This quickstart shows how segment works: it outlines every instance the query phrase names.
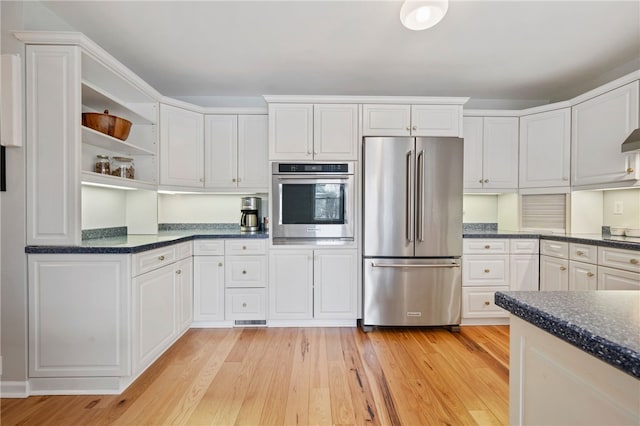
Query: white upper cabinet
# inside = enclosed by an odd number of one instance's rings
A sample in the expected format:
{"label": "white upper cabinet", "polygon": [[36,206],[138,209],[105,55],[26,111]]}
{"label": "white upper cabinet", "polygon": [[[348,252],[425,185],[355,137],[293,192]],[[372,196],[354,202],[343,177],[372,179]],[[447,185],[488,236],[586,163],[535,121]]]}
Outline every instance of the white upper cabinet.
{"label": "white upper cabinet", "polygon": [[461,133],[460,125],[462,112],[462,105],[405,105],[383,104],[363,104],[363,136],[451,136],[458,137]]}
{"label": "white upper cabinet", "polygon": [[270,176],[268,165],[268,119],[267,115],[238,115],[238,130],[237,153],[238,163],[237,168],[238,172],[237,179],[238,188],[250,188],[260,190],[268,191]]}
{"label": "white upper cabinet", "polygon": [[520,118],[520,141],[519,188],[547,188],[564,187],[568,191],[569,187],[570,161],[570,145],[571,127],[570,122],[571,116],[569,107],[561,109],[524,116]]}
{"label": "white upper cabinet", "polygon": [[204,166],[203,155],[204,135],[203,114],[168,105],[161,104],[160,109],[160,185],[166,185],[192,187],[204,187]]}
{"label": "white upper cabinet", "polygon": [[274,160],[357,160],[358,132],[358,112],[357,105],[351,104],[289,104],[271,103],[269,107],[269,159]]}
{"label": "white upper cabinet", "polygon": [[205,162],[205,187],[211,188],[237,186],[237,162],[238,158],[237,145],[237,124],[238,120],[236,115],[207,115],[205,118],[204,148]]}
{"label": "white upper cabinet", "polygon": [[464,117],[465,140],[464,155],[464,186],[465,190],[513,191],[517,190],[518,184],[518,117]]}
{"label": "white upper cabinet", "polygon": [[640,179],[640,152],[621,153],[621,144],[631,132],[638,127],[639,115],[639,85],[638,80],[587,100],[574,106],[572,112],[572,186],[606,187]]}

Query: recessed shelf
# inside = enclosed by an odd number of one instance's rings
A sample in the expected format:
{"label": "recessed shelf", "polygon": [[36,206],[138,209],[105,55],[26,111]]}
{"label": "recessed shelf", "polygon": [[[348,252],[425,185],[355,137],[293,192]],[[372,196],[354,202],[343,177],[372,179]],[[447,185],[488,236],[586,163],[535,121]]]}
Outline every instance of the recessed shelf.
{"label": "recessed shelf", "polygon": [[153,182],[144,181],[133,179],[127,179],[114,176],[108,175],[85,171],[83,171],[81,178],[82,184],[110,187],[117,189],[140,189],[156,191],[157,189],[157,184]]}
{"label": "recessed shelf", "polygon": [[157,153],[148,150],[123,141],[94,130],[85,126],[82,126],[82,139],[84,143],[107,150],[129,155],[142,155],[153,156]]}
{"label": "recessed shelf", "polygon": [[133,110],[127,107],[125,102],[119,100],[105,93],[97,87],[86,81],[82,81],[82,104],[88,108],[97,112],[102,112],[106,109],[109,109],[109,114],[124,118],[130,121],[134,124],[155,124],[155,122]]}

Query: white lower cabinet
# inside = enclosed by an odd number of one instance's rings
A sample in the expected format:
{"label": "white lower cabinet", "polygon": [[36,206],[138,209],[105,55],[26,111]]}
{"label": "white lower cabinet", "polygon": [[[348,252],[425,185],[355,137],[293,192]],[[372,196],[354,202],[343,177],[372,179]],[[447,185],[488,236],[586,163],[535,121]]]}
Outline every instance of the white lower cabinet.
{"label": "white lower cabinet", "polygon": [[196,255],[194,258],[194,321],[198,322],[207,321],[220,321],[224,320],[224,256],[202,256]]}
{"label": "white lower cabinet", "polygon": [[494,304],[495,291],[538,291],[538,253],[539,249],[538,240],[532,239],[463,239],[462,280],[462,324],[482,324],[503,323],[510,314]]}
{"label": "white lower cabinet", "polygon": [[597,272],[598,267],[596,265],[580,262],[571,261],[569,264],[569,281],[568,290],[596,290],[598,281]]}
{"label": "white lower cabinet", "polygon": [[269,319],[274,320],[305,319],[355,320],[357,316],[357,270],[358,264],[357,249],[324,249],[310,250],[271,250],[269,257]]}
{"label": "white lower cabinet", "polygon": [[597,284],[597,290],[640,290],[640,273],[638,273],[600,266],[598,267]]}
{"label": "white lower cabinet", "polygon": [[266,288],[227,288],[225,291],[225,318],[228,320],[265,320],[266,316],[266,303]]}
{"label": "white lower cabinet", "polygon": [[549,256],[541,255],[540,258],[540,291],[565,291],[569,289],[569,275],[568,271],[569,261],[566,259],[557,258]]}

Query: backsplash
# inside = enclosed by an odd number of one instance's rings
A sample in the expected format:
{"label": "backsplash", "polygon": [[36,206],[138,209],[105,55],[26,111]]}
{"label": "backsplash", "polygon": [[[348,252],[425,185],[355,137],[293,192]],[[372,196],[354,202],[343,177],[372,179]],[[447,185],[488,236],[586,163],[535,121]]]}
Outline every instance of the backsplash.
{"label": "backsplash", "polygon": [[126,226],[121,227],[99,228],[95,229],[83,230],[81,236],[82,240],[87,240],[101,238],[109,238],[126,236],[128,234],[128,230]]}
{"label": "backsplash", "polygon": [[467,232],[476,231],[482,232],[497,231],[498,227],[498,223],[463,223],[463,232]]}
{"label": "backsplash", "polygon": [[[158,223],[237,223],[239,226],[241,198],[248,195],[244,194],[159,194],[158,199]],[[258,197],[262,198],[262,208],[261,217],[268,217],[268,194],[257,194]]]}
{"label": "backsplash", "polygon": [[171,231],[192,230],[196,229],[203,230],[201,229],[214,230],[212,229],[221,230],[239,230],[241,226],[237,223],[162,223],[158,225],[158,231]]}

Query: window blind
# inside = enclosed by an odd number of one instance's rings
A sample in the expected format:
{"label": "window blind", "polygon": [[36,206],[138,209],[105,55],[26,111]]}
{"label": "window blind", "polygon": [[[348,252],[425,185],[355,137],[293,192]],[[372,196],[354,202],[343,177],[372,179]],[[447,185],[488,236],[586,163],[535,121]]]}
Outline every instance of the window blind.
{"label": "window blind", "polygon": [[566,226],[566,194],[544,194],[542,195],[523,195],[521,205],[521,227],[525,230],[547,230],[559,232],[565,232]]}

